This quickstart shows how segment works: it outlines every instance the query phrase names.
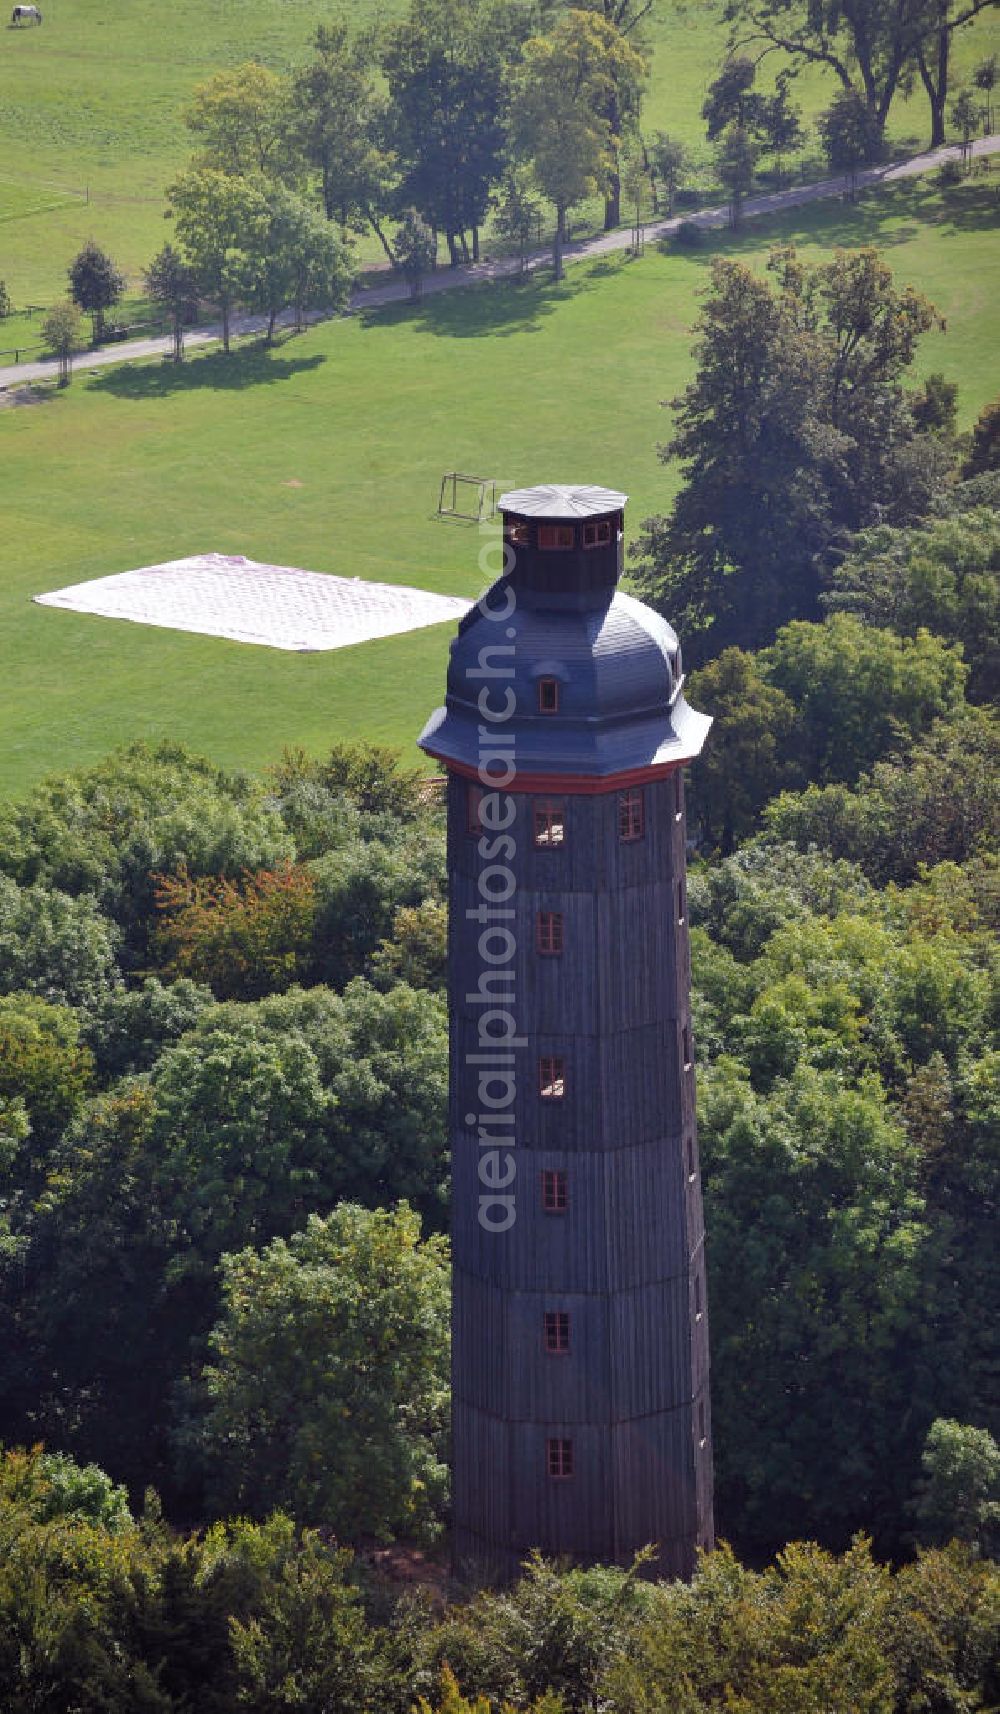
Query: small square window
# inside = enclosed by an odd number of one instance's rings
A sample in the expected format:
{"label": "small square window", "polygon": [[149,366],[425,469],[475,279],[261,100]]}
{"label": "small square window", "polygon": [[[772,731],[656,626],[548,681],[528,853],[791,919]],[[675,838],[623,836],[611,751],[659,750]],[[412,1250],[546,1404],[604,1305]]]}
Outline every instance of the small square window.
{"label": "small square window", "polygon": [[534,807],[534,844],[536,848],[552,849],[563,846],[565,840],[565,809],[562,801],[549,799],[536,800]]}
{"label": "small square window", "polygon": [[612,528],[610,520],[594,520],[584,524],[583,531],[583,545],[585,549],[590,549],[610,545],[612,538]]}
{"label": "small square window", "polygon": [[536,920],[536,948],[539,953],[546,956],[555,956],[562,954],[564,941],[562,913],[552,912],[538,912]]}
{"label": "small square window", "polygon": [[562,1057],[543,1056],[539,1060],[539,1092],[542,1099],[563,1099],[565,1092],[565,1063]]}
{"label": "small square window", "polygon": [[471,783],[467,786],[466,809],[466,831],[471,836],[479,836],[483,830],[480,815],[480,805],[485,794],[483,787]]}
{"label": "small square window", "polygon": [[541,524],[538,530],[538,543],[539,549],[547,551],[556,550],[564,551],[573,549],[575,542],[575,531],[572,525]]}
{"label": "small square window", "polygon": [[559,681],[553,678],[543,678],[538,681],[538,704],[540,712],[548,714],[557,713],[559,708],[560,692]]}
{"label": "small square window", "polygon": [[619,836],[622,841],[629,842],[641,839],[644,835],[644,791],[639,787],[619,793]]}
{"label": "small square window", "polygon": [[555,1354],[568,1354],[570,1347],[570,1317],[567,1311],[545,1311],[544,1316],[544,1347],[547,1352]]}
{"label": "small square window", "polygon": [[542,1208],[547,1213],[565,1213],[568,1207],[568,1174],[561,1170],[543,1170],[542,1175]]}
{"label": "small square window", "polygon": [[571,1439],[561,1438],[548,1438],[546,1445],[548,1477],[555,1479],[564,1479],[573,1476],[573,1443]]}
{"label": "small square window", "polygon": [[504,532],[505,540],[514,547],[526,546],[530,545],[531,537],[531,526],[526,520],[508,520]]}

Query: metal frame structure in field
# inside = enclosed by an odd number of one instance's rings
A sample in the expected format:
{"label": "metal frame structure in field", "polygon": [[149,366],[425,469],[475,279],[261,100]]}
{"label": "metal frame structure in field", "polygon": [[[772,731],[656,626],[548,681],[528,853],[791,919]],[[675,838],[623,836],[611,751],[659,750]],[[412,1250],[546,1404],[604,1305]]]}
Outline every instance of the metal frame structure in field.
{"label": "metal frame structure in field", "polygon": [[[495,515],[497,507],[497,484],[495,479],[449,471],[442,477],[437,510],[438,516],[473,522],[482,522],[484,515],[491,518]],[[464,510],[458,505],[460,487],[464,490],[471,488],[475,490],[474,510]]]}
{"label": "metal frame structure in field", "polygon": [[447,697],[419,741],[448,771],[450,1126],[452,1151],[454,1556],[461,1572],[486,1579],[512,1578],[532,1548],[582,1561],[627,1563],[649,1541],[657,1545],[652,1568],[667,1577],[688,1576],[713,1536],[708,1336],[702,1204],[696,1136],[685,866],[683,770],[700,752],[710,722],[686,705],[678,639],[662,618],[616,589],[622,568],[624,495],[601,489],[536,488],[502,495],[506,574],[462,620],[450,654]]}

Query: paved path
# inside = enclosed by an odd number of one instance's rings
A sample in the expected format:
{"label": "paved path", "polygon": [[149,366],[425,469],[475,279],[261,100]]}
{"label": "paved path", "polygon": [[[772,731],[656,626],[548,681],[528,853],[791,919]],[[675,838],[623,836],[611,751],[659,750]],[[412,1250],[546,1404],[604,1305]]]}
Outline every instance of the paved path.
{"label": "paved path", "polygon": [[[842,175],[746,199],[743,217],[748,220],[844,194],[847,183]],[[424,296],[518,275],[520,268],[519,259],[507,257],[453,269],[441,269],[428,276],[423,285]],[[922,174],[946,161],[960,159],[960,146],[949,145],[914,156],[893,166],[868,168],[857,174],[857,188],[887,185]],[[170,336],[132,340],[75,357],[73,370],[85,370],[168,353],[173,349]],[[729,225],[729,209],[725,205],[648,223],[644,228],[646,240],[654,242],[675,232],[683,220],[705,229],[715,229]],[[362,286],[353,293],[350,305],[351,313],[408,299],[409,293],[406,282],[394,277],[383,284]],[[629,248],[632,234],[622,228],[566,246],[564,256],[566,263]],[[0,390],[55,376],[57,365],[54,358],[0,368]],[[221,337],[221,324],[215,324],[185,334],[186,350],[217,342]],[[264,333],[268,318],[261,316],[239,316],[232,319],[233,334]],[[975,157],[988,156],[1000,150],[1000,134],[976,140],[972,146]],[[549,264],[551,253],[548,249],[531,254],[526,265],[530,273]],[[294,318],[289,311],[278,323],[287,327]],[[313,321],[324,317],[318,313],[305,318]]]}

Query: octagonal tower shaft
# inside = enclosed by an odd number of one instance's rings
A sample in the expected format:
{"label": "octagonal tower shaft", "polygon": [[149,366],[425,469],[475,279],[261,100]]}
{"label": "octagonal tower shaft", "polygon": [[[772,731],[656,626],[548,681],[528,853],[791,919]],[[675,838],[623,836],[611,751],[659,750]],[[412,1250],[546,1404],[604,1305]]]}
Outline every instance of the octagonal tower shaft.
{"label": "octagonal tower shaft", "polygon": [[432,718],[419,742],[448,768],[453,1286],[454,1545],[457,1564],[487,1577],[511,1576],[532,1547],[585,1561],[625,1562],[651,1541],[663,1576],[690,1576],[698,1548],[712,1543],[712,1475],[703,1219],[695,1124],[682,769],[701,749],[709,722],[686,706],[678,640],[664,620],[615,589],[621,568],[623,496],[603,489],[536,488],[502,497],[508,570],[462,624],[452,647],[446,704]]}

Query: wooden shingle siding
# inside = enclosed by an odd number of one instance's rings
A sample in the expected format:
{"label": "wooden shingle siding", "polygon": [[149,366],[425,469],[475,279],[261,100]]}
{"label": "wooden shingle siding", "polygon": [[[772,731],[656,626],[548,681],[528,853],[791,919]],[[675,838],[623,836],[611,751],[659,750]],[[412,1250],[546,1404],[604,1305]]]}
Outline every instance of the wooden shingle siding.
{"label": "wooden shingle siding", "polygon": [[613,1437],[618,1519],[619,1554],[627,1544],[652,1540],[662,1545],[689,1543],[696,1525],[695,1488],[695,1450],[691,1434],[691,1414],[689,1405],[674,1411],[619,1424]]}
{"label": "wooden shingle siding", "polygon": [[[614,1559],[610,1435],[605,1429],[557,1420],[542,1423],[512,1422],[511,1427],[511,1456],[515,1474],[511,1497],[513,1545],[524,1555],[534,1546],[543,1545],[547,1553],[610,1560]],[[546,1474],[545,1441],[552,1436],[566,1436],[573,1441],[574,1475],[567,1481],[554,1481]]]}
{"label": "wooden shingle siding", "polygon": [[[515,951],[492,990],[492,1006],[508,1006],[524,1044],[514,1051],[512,1125],[487,1125],[487,1147],[479,1137],[480,1020],[486,1007],[475,1003],[481,970],[479,909],[480,842],[467,833],[467,783],[453,776],[449,784],[450,937],[454,1294],[455,1559],[477,1564],[482,1575],[513,1576],[527,1550],[625,1562],[649,1539],[660,1543],[659,1569],[666,1575],[690,1575],[696,1548],[712,1538],[711,1441],[699,1446],[698,1403],[708,1404],[708,1331],[702,1206],[694,1125],[694,1070],[684,1064],[685,1031],[690,1031],[688,923],[684,896],[685,832],[672,779],[645,787],[643,837],[621,840],[618,791],[589,796],[563,795],[566,840],[557,849],[534,846],[534,798],[514,793],[515,893],[509,902]],[[481,1158],[494,1147],[514,1160],[515,1223],[501,1235],[487,1231],[478,1219]],[[542,957],[535,944],[538,912],[558,912],[563,923],[563,953]],[[565,1093],[559,1101],[540,1098],[537,1067],[544,1056],[564,1061]],[[570,1315],[570,1351],[554,1355],[544,1347],[545,1311]],[[545,1212],[540,1177],[545,1169],[567,1173],[566,1212]],[[549,1439],[572,1440],[573,1475],[555,1478],[546,1467]]]}

